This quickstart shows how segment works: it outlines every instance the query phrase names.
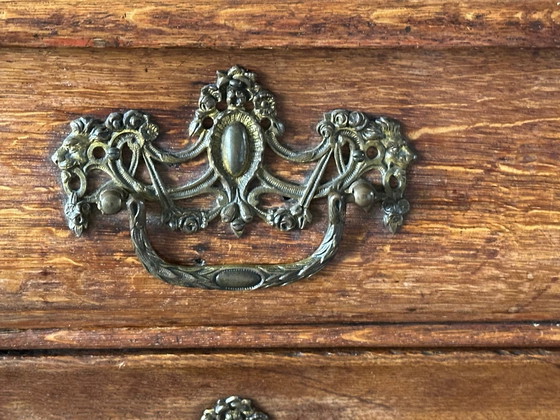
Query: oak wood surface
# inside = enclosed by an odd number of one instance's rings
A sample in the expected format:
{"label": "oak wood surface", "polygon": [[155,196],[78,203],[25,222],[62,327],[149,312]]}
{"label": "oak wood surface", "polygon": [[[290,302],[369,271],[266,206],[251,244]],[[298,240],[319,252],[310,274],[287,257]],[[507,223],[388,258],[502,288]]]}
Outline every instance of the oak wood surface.
{"label": "oak wood surface", "polygon": [[340,48],[412,46],[416,47],[485,46],[558,47],[560,43],[560,7],[556,0],[477,0],[468,2],[457,0],[418,0],[395,2],[373,0],[356,2],[348,1],[260,1],[200,0],[195,2],[157,1],[132,2],[128,1],[114,2],[104,1],[88,2],[59,0],[46,2],[26,1],[5,1],[0,3],[0,46],[71,47],[161,47],[179,46],[198,47],[271,48],[294,47],[336,47]]}
{"label": "oak wood surface", "polygon": [[[218,398],[236,394],[254,399],[274,419],[437,419],[460,418],[553,419],[560,413],[560,353],[541,349],[560,347],[560,170],[558,164],[560,61],[560,47],[560,7],[555,0],[530,0],[365,2],[275,1],[120,2],[34,1],[0,1],[0,190],[0,350],[0,403],[0,418],[196,418]],[[369,216],[350,206],[342,250],[320,275],[284,288],[251,292],[213,292],[173,287],[147,275],[130,248],[127,215],[96,217],[85,237],[76,239],[64,225],[57,171],[48,159],[66,133],[69,120],[87,113],[102,118],[112,111],[136,108],[151,113],[164,132],[160,143],[173,149],[186,146],[185,126],[193,113],[200,87],[214,81],[214,72],[237,63],[256,71],[262,84],[276,94],[281,118],[288,128],[285,141],[299,149],[315,144],[314,126],[325,111],[339,107],[388,115],[401,120],[420,158],[410,173],[408,197],[413,207],[403,229],[393,237],[382,229],[379,211]],[[304,257],[319,243],[325,223],[325,202],[313,206],[315,225],[303,233],[280,234],[261,223],[250,226],[244,239],[237,239],[219,222],[197,236],[174,235],[160,228],[154,205],[150,209],[150,234],[158,250],[174,263],[280,262]],[[303,182],[309,168],[290,166],[269,154],[265,160],[279,175]],[[202,160],[166,170],[166,179],[174,183],[194,176],[204,168]],[[467,351],[463,348],[495,349],[491,351]]]}
{"label": "oak wood surface", "polygon": [[254,325],[132,328],[105,328],[0,330],[0,350],[37,349],[79,350],[84,349],[218,349],[244,349],[297,348],[301,349],[320,348],[507,348],[560,348],[560,322],[505,323],[500,323],[398,324],[372,324],[344,325],[335,324],[317,325]]}
{"label": "oak wood surface", "polygon": [[[520,50],[504,49],[429,51],[407,50],[223,51],[183,50],[4,49],[0,51],[0,143],[1,186],[0,203],[0,327],[5,329],[44,328],[148,327],[399,322],[555,321],[559,313],[560,182],[558,160],[560,56],[557,50]],[[284,288],[249,292],[212,292],[170,286],[148,275],[134,256],[129,240],[127,214],[108,217],[97,216],[88,234],[78,239],[66,228],[61,209],[62,196],[56,170],[49,158],[67,131],[68,120],[90,113],[101,118],[116,109],[137,108],[151,113],[163,130],[162,145],[178,148],[186,145],[185,124],[191,117],[201,86],[214,80],[214,70],[227,68],[236,62],[258,72],[261,83],[277,95],[280,116],[287,126],[286,142],[302,149],[317,142],[313,127],[325,111],[341,106],[399,118],[420,157],[409,177],[409,198],[413,208],[402,230],[393,236],[383,231],[379,211],[370,216],[350,207],[342,247],[334,261],[316,276]],[[159,228],[155,212],[150,233],[158,250],[171,261],[189,264],[200,257],[208,263],[247,262],[277,262],[301,258],[311,252],[322,236],[325,202],[313,208],[316,224],[305,233],[278,233],[260,222],[252,225],[244,238],[237,240],[220,222],[196,236],[175,235]],[[271,167],[282,176],[303,180],[306,170],[271,159]],[[202,167],[202,162],[167,171],[171,182],[191,177]]]}
{"label": "oak wood surface", "polygon": [[144,418],[196,419],[219,398],[236,395],[253,399],[256,405],[275,420],[340,419],[367,420],[374,419],[474,419],[478,418],[507,419],[557,419],[560,408],[560,355],[556,352],[522,352],[515,354],[504,352],[362,352],[304,353],[298,352],[237,354],[232,352],[208,354],[87,355],[32,357],[5,356],[0,359],[0,380],[5,385],[0,395],[0,415],[4,418],[71,418],[75,419]]}

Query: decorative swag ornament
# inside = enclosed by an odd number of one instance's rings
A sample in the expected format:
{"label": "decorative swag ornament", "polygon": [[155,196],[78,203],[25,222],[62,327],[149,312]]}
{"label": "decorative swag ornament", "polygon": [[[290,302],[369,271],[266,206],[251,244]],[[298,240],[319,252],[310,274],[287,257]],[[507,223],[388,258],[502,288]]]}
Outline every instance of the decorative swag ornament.
{"label": "decorative swag ornament", "polygon": [[[132,243],[139,258],[151,274],[173,285],[231,290],[252,289],[284,285],[316,273],[333,257],[341,241],[346,203],[353,202],[369,212],[376,203],[381,203],[384,224],[392,232],[397,231],[410,207],[404,196],[407,167],[416,157],[402,134],[399,122],[383,117],[371,117],[361,112],[338,109],[326,113],[316,128],[323,141],[311,150],[295,151],[278,141],[285,129],[277,116],[274,96],[257,84],[255,74],[235,65],[226,72],[217,71],[217,82],[203,87],[195,116],[189,127],[189,134],[198,138],[193,144],[181,151],[166,151],[157,146],[158,126],[150,121],[149,115],[135,110],[111,114],[103,121],[83,116],[70,124],[71,132],[51,158],[60,170],[63,189],[66,195],[64,211],[69,228],[79,237],[87,227],[92,210],[95,206],[104,214],[114,214],[127,207],[129,211]],[[303,229],[312,219],[309,207],[312,199],[328,197],[328,226],[321,243],[312,255],[293,263],[266,265],[181,266],[167,263],[153,250],[146,232],[145,201],[158,201],[161,207],[161,221],[171,229],[194,234],[218,217],[230,226],[236,236],[242,235],[245,226],[257,217],[279,230]],[[178,164],[187,162],[205,152],[209,163],[207,172],[179,187],[166,185],[153,163]],[[282,158],[297,163],[317,162],[303,186],[278,177],[262,165],[263,152],[267,146]],[[176,202],[205,194],[216,197],[212,208],[182,208]],[[92,171],[102,171],[111,179],[88,195],[88,177]],[[284,206],[268,208],[262,206],[260,199],[263,194],[276,194],[289,199]],[[363,176],[372,169],[380,172],[382,185],[374,185]],[[143,182],[136,176],[140,161],[145,163],[151,182]],[[326,180],[325,169],[332,160],[337,173]],[[129,149],[131,157],[125,158],[124,149]]]}

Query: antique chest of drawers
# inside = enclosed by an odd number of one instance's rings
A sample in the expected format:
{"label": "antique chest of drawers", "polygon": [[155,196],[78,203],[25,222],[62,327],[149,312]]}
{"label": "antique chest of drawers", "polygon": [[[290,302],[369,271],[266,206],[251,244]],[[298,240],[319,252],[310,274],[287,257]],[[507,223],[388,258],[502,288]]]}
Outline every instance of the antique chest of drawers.
{"label": "antique chest of drawers", "polygon": [[[226,418],[227,409],[252,419],[247,402],[235,399],[219,402],[216,414],[204,411],[230,395],[249,399],[272,419],[481,418],[560,418],[560,147],[560,7],[556,1],[477,1],[257,2],[204,0],[196,2],[0,2],[0,341],[0,418]],[[144,264],[135,254],[125,196],[107,187],[139,188],[135,197],[147,201],[146,229],[152,244],[137,240],[136,251],[146,250]],[[308,271],[285,264],[298,260],[321,271],[282,287],[257,288],[295,280],[266,270]],[[294,220],[252,207],[257,188],[270,208],[299,202]],[[376,176],[358,171],[367,162],[379,163],[391,153],[390,134],[402,139],[393,162]],[[193,220],[174,216],[176,202],[192,209],[211,205],[216,195],[220,207]],[[348,128],[347,150],[316,124],[332,117],[331,129]],[[327,196],[349,201],[345,218],[330,216]],[[104,169],[86,180],[69,162],[93,162]],[[160,150],[193,150],[198,135],[205,153],[184,160]],[[144,157],[137,185],[125,175],[140,155]],[[243,264],[254,268],[227,268],[200,281],[207,267]],[[164,221],[189,230],[205,227],[195,234],[172,231],[159,218],[163,207]],[[79,150],[81,138],[96,139],[100,150]],[[328,242],[340,248],[332,260],[322,268]],[[311,164],[300,153],[324,144]],[[88,194],[95,196],[87,212],[77,203]],[[123,138],[101,133],[109,127],[115,132],[130,129]],[[389,134],[380,132],[384,120],[395,123]],[[133,219],[133,238],[146,234]],[[305,229],[283,230],[289,223],[306,224]],[[314,179],[338,178],[328,188]],[[338,223],[344,222],[343,240],[338,241]],[[292,183],[283,188],[270,174]],[[405,169],[407,206],[402,199]]]}

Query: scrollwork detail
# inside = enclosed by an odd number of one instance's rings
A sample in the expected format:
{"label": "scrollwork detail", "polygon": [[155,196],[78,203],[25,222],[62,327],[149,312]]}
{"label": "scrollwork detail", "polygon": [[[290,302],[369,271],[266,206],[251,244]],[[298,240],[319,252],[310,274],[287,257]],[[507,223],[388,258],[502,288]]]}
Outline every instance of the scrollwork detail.
{"label": "scrollwork detail", "polygon": [[[63,189],[67,196],[64,211],[69,228],[79,236],[86,230],[94,206],[106,215],[120,212],[127,200],[131,221],[131,237],[137,253],[148,270],[156,276],[170,283],[186,286],[228,289],[252,289],[286,284],[315,273],[334,255],[341,238],[346,202],[353,202],[369,213],[379,204],[383,213],[383,223],[393,234],[402,224],[410,206],[405,197],[407,167],[416,157],[403,134],[399,122],[386,117],[374,117],[360,111],[336,109],[326,113],[316,127],[321,141],[309,150],[294,150],[279,141],[285,130],[277,115],[277,105],[273,94],[256,83],[256,74],[235,65],[227,71],[218,71],[216,83],[203,86],[189,133],[197,139],[183,150],[173,151],[163,149],[158,144],[159,128],[146,113],[136,110],[110,113],[105,120],[82,116],[70,123],[70,133],[51,157],[60,170]],[[150,245],[146,232],[144,201],[156,201],[161,206],[161,222],[172,230],[194,233],[206,228],[216,217],[229,224],[236,236],[241,236],[246,225],[258,217],[281,231],[302,230],[312,221],[310,202],[321,197],[329,197],[329,224],[322,243],[311,256],[298,262],[268,266],[221,266],[187,267],[171,265],[159,257]],[[181,185],[168,185],[161,176],[157,165],[184,163],[207,152],[209,167],[202,175]],[[288,161],[314,164],[306,182],[298,183],[277,176],[261,163],[266,147]],[[212,195],[217,199],[206,208],[183,208],[177,203],[203,194]],[[267,208],[261,201],[261,194],[271,194],[286,197],[286,206]],[[92,192],[89,177],[95,170],[109,179]],[[371,171],[378,171],[381,181],[379,185],[372,183],[366,176]],[[139,165],[145,166],[150,181],[138,176]],[[334,173],[326,170],[334,166]]]}

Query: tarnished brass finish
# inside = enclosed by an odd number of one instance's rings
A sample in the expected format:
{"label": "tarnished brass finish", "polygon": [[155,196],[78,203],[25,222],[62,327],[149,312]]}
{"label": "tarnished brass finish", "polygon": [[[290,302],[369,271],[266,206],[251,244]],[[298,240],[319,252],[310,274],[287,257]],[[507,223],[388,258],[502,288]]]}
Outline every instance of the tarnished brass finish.
{"label": "tarnished brass finish", "polygon": [[[361,112],[338,109],[326,113],[316,128],[323,140],[311,150],[295,151],[280,142],[285,126],[277,119],[275,98],[256,83],[255,74],[235,65],[226,72],[217,72],[217,83],[203,87],[195,116],[189,127],[189,134],[198,138],[194,144],[181,151],[169,151],[158,148],[155,142],[159,131],[147,114],[135,110],[111,114],[103,121],[84,116],[71,123],[71,131],[52,158],[61,171],[62,187],[67,196],[64,210],[69,227],[79,236],[87,226],[94,205],[104,214],[114,214],[126,206],[130,212],[131,238],[137,254],[150,273],[171,284],[212,289],[254,289],[287,284],[313,274],[322,268],[335,253],[341,240],[346,204],[352,201],[369,212],[378,201],[384,212],[384,223],[391,232],[397,231],[410,207],[404,196],[407,168],[415,156],[401,132],[400,123],[385,117],[371,117]],[[322,242],[312,255],[298,262],[270,265],[187,266],[170,264],[159,257],[152,247],[147,235],[144,201],[159,201],[162,211],[161,220],[171,229],[191,233],[204,229],[216,216],[229,225],[236,236],[241,236],[246,225],[258,217],[280,230],[302,229],[311,221],[310,204],[313,199],[328,196],[328,226]],[[186,162],[205,152],[210,165],[205,174],[183,185],[171,187],[165,184],[155,167],[155,162],[174,164]],[[282,158],[297,163],[317,162],[307,182],[301,185],[277,177],[261,164],[265,147],[269,147]],[[216,197],[214,206],[205,209],[179,207],[177,200],[188,199],[202,194],[210,194]],[[95,169],[109,175],[110,181],[86,195],[89,173]],[[264,208],[259,199],[264,194],[275,194],[288,198],[285,206]],[[382,185],[376,186],[363,176],[372,169],[380,172]],[[137,176],[138,164],[144,161],[151,183],[142,182]],[[324,173],[330,161],[334,163],[336,174],[328,179]],[[124,159],[124,149],[130,149],[131,157]]]}
{"label": "tarnished brass finish", "polygon": [[229,419],[234,420],[267,420],[269,419],[268,415],[256,410],[251,400],[247,399],[243,399],[237,396],[230,396],[230,397],[223,399],[217,401],[213,408],[205,410],[200,420],[225,420]]}

